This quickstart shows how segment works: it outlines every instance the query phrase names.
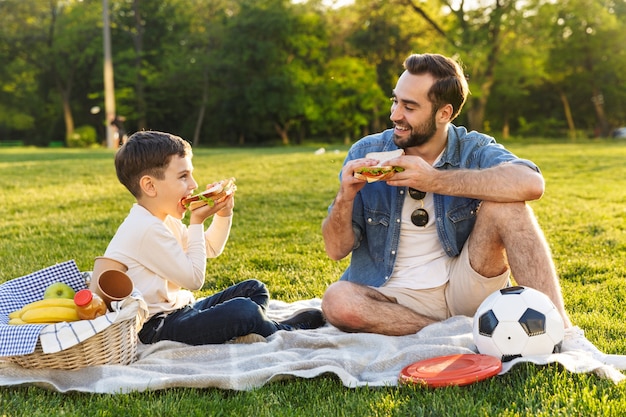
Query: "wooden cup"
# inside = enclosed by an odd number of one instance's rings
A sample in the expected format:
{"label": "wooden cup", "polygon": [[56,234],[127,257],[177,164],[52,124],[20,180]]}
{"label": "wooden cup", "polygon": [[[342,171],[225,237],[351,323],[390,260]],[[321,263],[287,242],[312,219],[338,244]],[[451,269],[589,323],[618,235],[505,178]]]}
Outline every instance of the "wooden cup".
{"label": "wooden cup", "polygon": [[111,302],[121,300],[129,296],[132,292],[134,287],[132,281],[125,272],[129,269],[125,264],[110,258],[104,257],[96,257],[89,289],[94,293],[101,297],[105,302],[109,310],[111,310]]}

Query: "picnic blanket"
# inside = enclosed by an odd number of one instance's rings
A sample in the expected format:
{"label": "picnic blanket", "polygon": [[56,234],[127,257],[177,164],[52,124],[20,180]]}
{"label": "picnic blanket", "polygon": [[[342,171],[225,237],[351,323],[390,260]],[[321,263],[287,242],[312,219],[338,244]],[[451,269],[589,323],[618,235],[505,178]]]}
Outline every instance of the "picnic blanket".
{"label": "picnic blanket", "polygon": [[[151,345],[138,345],[138,360],[129,365],[101,365],[73,371],[61,370],[38,370],[26,369],[12,363],[0,362],[0,386],[29,384],[61,392],[74,391],[97,393],[127,393],[135,391],[160,390],[173,387],[218,388],[232,390],[250,390],[272,382],[292,378],[312,378],[330,373],[339,378],[344,386],[352,388],[363,386],[397,386],[399,373],[405,366],[422,359],[458,353],[475,353],[472,335],[472,318],[457,316],[425,328],[416,334],[398,337],[361,333],[345,333],[329,325],[314,330],[294,331],[280,331],[268,337],[266,342],[247,344],[233,344],[190,346],[174,342],[164,341]],[[574,351],[556,354],[523,358],[505,363],[501,374],[506,373],[519,362],[528,361],[538,364],[559,363],[571,372],[594,373],[617,383],[625,377],[621,372],[594,359],[585,352]],[[303,308],[318,307],[322,304],[320,298],[289,303],[274,300],[270,302],[269,315],[276,319],[282,319]]]}
{"label": "picnic blanket", "polygon": [[[146,309],[141,295],[135,293],[115,311],[95,320],[74,325],[11,326],[6,324],[9,312],[41,297],[46,286],[55,281],[65,282],[76,290],[84,288],[86,276],[79,271],[74,261],[66,261],[0,285],[0,386],[19,385],[36,385],[61,392],[74,391],[98,393],[123,393],[179,387],[212,387],[234,390],[250,390],[274,381],[290,378],[312,378],[326,374],[335,374],[346,387],[397,385],[400,371],[406,366],[423,359],[453,354],[476,353],[472,335],[472,318],[460,316],[429,326],[416,334],[396,337],[365,333],[345,333],[329,325],[314,330],[298,331],[280,331],[257,343],[231,343],[219,345],[191,346],[176,342],[164,341],[151,345],[139,344],[137,360],[129,365],[103,365],[73,370],[31,369],[24,368],[1,357],[31,353],[39,339],[45,352],[54,352],[64,349],[90,337],[115,321],[130,315],[140,314],[145,317]],[[502,375],[518,363],[526,361],[538,364],[559,363],[571,372],[591,372],[618,383],[626,377],[614,367],[598,361],[586,352],[574,350],[557,354],[519,358],[503,364]],[[290,303],[274,300],[269,303],[268,315],[279,322],[304,308],[319,308],[322,302],[318,298]],[[626,357],[613,355],[619,364],[626,364]]]}

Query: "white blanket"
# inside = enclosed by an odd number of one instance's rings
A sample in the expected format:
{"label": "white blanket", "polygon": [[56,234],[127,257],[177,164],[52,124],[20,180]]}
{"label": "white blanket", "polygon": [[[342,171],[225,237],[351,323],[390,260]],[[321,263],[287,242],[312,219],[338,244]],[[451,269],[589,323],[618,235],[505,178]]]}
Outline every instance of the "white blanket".
{"label": "white blanket", "polygon": [[[359,333],[344,333],[329,325],[319,329],[293,332],[280,331],[272,335],[264,343],[190,346],[174,342],[160,342],[153,345],[139,345],[138,360],[130,365],[110,365],[96,366],[75,371],[25,369],[12,363],[0,362],[0,386],[31,384],[61,392],[76,391],[99,393],[125,393],[135,391],[158,390],[173,387],[213,387],[235,390],[249,390],[274,381],[290,378],[312,378],[325,374],[335,374],[346,387],[371,386],[393,386],[398,384],[398,375],[404,367],[422,359],[458,353],[476,353],[472,338],[472,319],[467,317],[454,317],[446,321],[432,325],[413,335],[398,337]],[[625,377],[617,369],[599,362],[583,352],[568,352],[546,356],[521,359],[540,364],[558,362],[571,372],[592,372],[617,383]],[[320,307],[320,299],[312,299],[289,304],[278,301],[270,302],[270,315],[277,319],[284,318],[304,307]],[[505,364],[501,374],[508,372],[518,360]]]}

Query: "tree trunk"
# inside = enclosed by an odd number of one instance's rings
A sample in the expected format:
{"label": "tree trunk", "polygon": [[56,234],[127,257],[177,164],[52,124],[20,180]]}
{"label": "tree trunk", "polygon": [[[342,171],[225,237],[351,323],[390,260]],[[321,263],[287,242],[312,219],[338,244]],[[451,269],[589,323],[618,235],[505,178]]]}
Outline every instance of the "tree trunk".
{"label": "tree trunk", "polygon": [[[379,110],[377,106],[376,105],[373,109],[372,126],[372,131],[370,132],[379,132],[383,130],[384,130],[384,126],[382,126],[380,119],[380,117],[378,117]],[[365,126],[364,129],[366,128]]]}
{"label": "tree trunk", "polygon": [[137,107],[138,118],[137,122],[138,126],[138,130],[145,130],[148,124],[146,119],[147,109],[144,87],[144,82],[142,74],[143,40],[144,30],[140,10],[140,0],[133,0],[133,10],[135,18],[135,33],[131,34],[133,41],[135,52],[135,66],[136,74],[135,91]]}
{"label": "tree trunk", "polygon": [[60,96],[61,96],[63,112],[64,121],[66,129],[66,133],[65,137],[67,141],[74,134],[75,128],[72,111],[71,104],[72,87],[73,83],[72,80],[74,71],[71,70],[67,78],[67,82],[65,85],[58,74],[55,77],[55,83]]}
{"label": "tree trunk", "polygon": [[117,145],[115,142],[115,128],[110,124],[116,118],[116,107],[114,81],[114,71],[112,58],[110,26],[109,11],[108,0],[103,0],[103,46],[104,52],[103,74],[105,105],[105,116],[106,146],[110,149],[116,149]]}
{"label": "tree trunk", "polygon": [[566,119],[568,127],[568,135],[570,139],[574,139],[576,136],[576,131],[575,124],[573,119],[570,105],[566,95],[561,89],[559,93],[560,98],[563,105],[564,112]]}
{"label": "tree trunk", "polygon": [[592,101],[596,115],[598,129],[601,137],[608,137],[610,134],[610,129],[609,125],[604,109],[604,99],[602,93],[594,85],[593,92]]}
{"label": "tree trunk", "polygon": [[69,91],[61,91],[62,101],[64,120],[66,128],[66,140],[70,138],[74,133],[75,128],[73,118],[70,102],[70,96]]}
{"label": "tree trunk", "polygon": [[509,120],[510,118],[508,112],[506,112],[504,117],[504,121],[502,129],[502,138],[504,139],[508,139],[510,136],[510,125]]}
{"label": "tree trunk", "polygon": [[203,103],[200,105],[199,112],[195,127],[194,132],[192,143],[194,147],[198,145],[199,145],[200,139],[200,134],[206,109],[206,104],[203,100]]}
{"label": "tree trunk", "polygon": [[481,131],[484,119],[485,107],[486,99],[470,99],[468,105],[469,103],[469,108],[467,112],[468,120],[468,130],[474,130]]}
{"label": "tree trunk", "polygon": [[202,94],[201,102],[199,110],[193,137],[193,146],[197,146],[200,141],[200,134],[203,122],[207,104],[208,100],[208,92],[209,88],[208,83],[208,74],[205,70],[203,77]]}
{"label": "tree trunk", "polygon": [[502,16],[502,10],[498,7],[494,13],[495,22],[492,22],[491,39],[492,44],[487,59],[486,68],[483,81],[480,86],[480,93],[478,98],[470,100],[471,106],[468,113],[469,129],[481,130],[483,127],[485,111],[494,81],[495,68],[499,58],[501,35],[500,27]]}
{"label": "tree trunk", "polygon": [[288,128],[289,124],[287,124],[283,127],[278,123],[274,123],[274,126],[276,131],[279,135],[281,139],[283,145],[289,145],[290,141],[288,135]]}

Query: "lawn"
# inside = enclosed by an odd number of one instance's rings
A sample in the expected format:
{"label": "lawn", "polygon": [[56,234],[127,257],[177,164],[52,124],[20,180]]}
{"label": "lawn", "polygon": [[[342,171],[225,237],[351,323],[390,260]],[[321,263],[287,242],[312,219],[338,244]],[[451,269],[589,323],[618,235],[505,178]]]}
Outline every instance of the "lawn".
{"label": "lawn", "polygon": [[[557,366],[520,365],[507,374],[474,385],[430,390],[417,387],[345,388],[332,374],[310,380],[296,379],[278,382],[245,393],[212,389],[178,389],[121,395],[106,395],[79,393],[62,394],[35,387],[0,387],[0,416],[196,416],[219,415],[282,416],[570,416],[618,416],[626,414],[626,384],[615,385],[594,375],[572,374]],[[326,258],[319,226],[338,187],[337,177],[346,149],[330,147],[325,154],[315,155],[312,147],[248,149],[195,149],[195,178],[202,184],[235,175],[238,185],[233,230],[224,255],[209,262],[206,285],[197,295],[208,294],[249,277],[267,282],[273,298],[288,301],[321,296],[328,284],[336,280],[347,261],[335,262]],[[626,310],[622,306],[626,291],[623,283],[626,272],[626,143],[603,141],[571,142],[527,141],[507,144],[517,155],[535,161],[543,170],[548,189],[541,200],[531,203],[551,245],[571,318],[601,350],[626,355]],[[116,181],[112,151],[104,149],[93,150],[14,148],[0,150],[0,283],[72,258],[82,270],[91,270],[94,256],[101,255],[119,223],[123,220],[133,201],[129,193]]]}

